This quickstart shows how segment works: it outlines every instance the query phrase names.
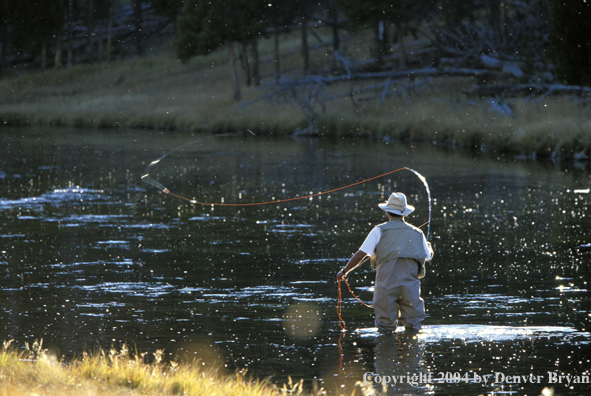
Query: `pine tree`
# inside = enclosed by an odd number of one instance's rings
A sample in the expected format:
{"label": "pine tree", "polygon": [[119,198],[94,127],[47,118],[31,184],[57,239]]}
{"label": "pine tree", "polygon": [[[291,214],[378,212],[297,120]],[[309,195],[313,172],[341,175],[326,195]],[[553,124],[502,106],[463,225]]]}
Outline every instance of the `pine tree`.
{"label": "pine tree", "polygon": [[10,1],[2,1],[0,4],[0,44],[1,48],[0,57],[0,77],[2,77],[7,69],[7,49],[9,44],[8,29],[10,22],[9,12],[10,8]]}
{"label": "pine tree", "polygon": [[179,14],[184,4],[184,0],[149,0],[149,2],[155,10],[156,12],[169,18],[174,21]]}
{"label": "pine tree", "polygon": [[290,25],[294,20],[298,6],[297,2],[293,0],[269,0],[268,5],[264,10],[264,14],[268,24],[273,30],[275,80],[278,82],[281,74],[281,69],[279,45],[279,41],[280,33],[288,30]]}
{"label": "pine tree", "polygon": [[65,18],[65,9],[62,1],[48,0],[38,0],[34,2],[24,1],[15,1],[11,2],[12,28],[11,37],[13,46],[21,49],[40,53],[42,69],[45,71],[47,64],[48,43],[63,25]]}
{"label": "pine tree", "polygon": [[253,39],[264,34],[265,22],[262,16],[264,2],[260,0],[221,0],[217,1],[197,0],[186,0],[178,20],[178,31],[173,42],[178,58],[185,63],[192,57],[199,55],[206,55],[223,45],[227,46],[231,77],[234,88],[234,98],[238,101],[241,97],[238,76],[235,65],[235,53],[234,46],[235,42],[248,43]]}
{"label": "pine tree", "polygon": [[374,56],[379,67],[382,63],[382,58],[389,44],[387,25],[393,24],[396,28],[401,50],[400,58],[401,68],[405,68],[405,63],[404,36],[406,35],[409,22],[417,19],[434,7],[434,2],[427,0],[422,2],[417,0],[402,0],[395,2],[388,0],[367,0],[363,1],[353,0],[337,0],[337,3],[348,17],[350,21],[354,25],[364,25],[371,26],[374,31]]}
{"label": "pine tree", "polygon": [[556,78],[568,84],[589,86],[591,83],[591,1],[575,0],[554,0],[552,6],[553,11],[552,28],[550,38],[550,58],[554,61],[556,68]]}

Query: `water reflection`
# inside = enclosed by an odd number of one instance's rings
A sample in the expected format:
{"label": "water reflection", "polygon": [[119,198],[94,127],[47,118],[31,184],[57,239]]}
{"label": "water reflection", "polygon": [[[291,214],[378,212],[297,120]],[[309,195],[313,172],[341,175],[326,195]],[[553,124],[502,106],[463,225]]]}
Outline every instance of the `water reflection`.
{"label": "water reflection", "polygon": [[[250,374],[282,383],[289,377],[318,382],[325,390],[351,393],[366,372],[401,373],[477,372],[484,376],[499,372],[523,375],[556,372],[589,375],[589,292],[590,272],[589,171],[509,159],[477,158],[433,148],[405,146],[358,140],[334,141],[225,137],[177,151],[153,168],[155,177],[181,195],[215,201],[254,202],[328,190],[408,165],[427,177],[433,200],[431,240],[437,253],[422,286],[427,312],[426,331],[414,338],[400,333],[386,340],[372,331],[373,312],[345,294],[343,313],[349,331],[342,340],[344,362],[339,366],[336,274],[372,227],[385,219],[374,209],[394,190],[404,190],[417,208],[411,222],[421,225],[427,218],[427,198],[423,184],[413,175],[397,174],[343,191],[303,201],[246,208],[226,208],[192,205],[139,182],[142,172],[151,161],[195,138],[189,136],[141,131],[84,133],[64,130],[21,130],[3,135],[11,144],[0,145],[0,224],[0,302],[0,338],[16,340],[18,344],[43,338],[45,345],[57,348],[68,357],[79,355],[86,347],[134,344],[141,351],[166,350],[166,357],[224,366],[228,372],[248,368]],[[435,382],[424,385],[393,389],[389,392],[478,394],[500,392],[538,394],[545,384],[504,385]],[[374,274],[367,264],[349,280],[357,296],[370,302]],[[585,394],[583,387],[563,387],[558,394]]]}
{"label": "water reflection", "polygon": [[375,386],[379,386],[384,393],[391,395],[405,394],[412,395],[422,395],[430,390],[432,379],[423,364],[424,360],[424,355],[425,343],[412,335],[403,333],[402,335],[380,335],[374,338],[375,346],[375,374],[373,379],[366,376]]}

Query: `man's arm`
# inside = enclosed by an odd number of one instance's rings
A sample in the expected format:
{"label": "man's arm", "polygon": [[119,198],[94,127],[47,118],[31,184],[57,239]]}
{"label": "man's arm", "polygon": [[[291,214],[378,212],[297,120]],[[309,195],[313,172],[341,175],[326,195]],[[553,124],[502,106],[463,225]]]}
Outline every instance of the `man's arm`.
{"label": "man's arm", "polygon": [[339,281],[343,279],[346,275],[349,272],[359,265],[359,264],[367,254],[359,249],[353,256],[342,270],[337,273],[337,281]]}

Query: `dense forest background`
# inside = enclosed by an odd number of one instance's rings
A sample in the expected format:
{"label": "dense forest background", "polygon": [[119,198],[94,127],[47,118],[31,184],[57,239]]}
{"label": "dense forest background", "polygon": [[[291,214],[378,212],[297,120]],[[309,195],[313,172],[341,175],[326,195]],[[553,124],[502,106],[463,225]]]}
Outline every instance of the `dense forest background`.
{"label": "dense forest background", "polygon": [[[505,68],[525,82],[544,81],[572,85],[589,86],[591,80],[591,2],[583,0],[527,0],[521,1],[499,0],[402,0],[394,2],[383,0],[225,0],[217,1],[195,0],[41,0],[31,1],[3,0],[0,4],[1,71],[4,77],[32,67],[41,69],[67,67],[82,63],[106,62],[124,57],[147,55],[167,37],[172,37],[175,54],[184,62],[194,56],[207,54],[224,45],[229,50],[231,67],[237,57],[248,70],[247,84],[259,84],[257,40],[297,29],[301,33],[301,74],[336,74],[357,71],[401,70],[429,66]],[[356,62],[341,51],[342,33],[363,28],[373,29],[372,61]],[[311,63],[309,53],[314,31],[310,28],[323,25],[332,28],[331,61],[323,71]],[[426,40],[419,53],[406,53],[405,40],[420,38]],[[281,73],[281,55],[276,51],[275,65],[277,78]],[[240,97],[238,84],[235,88],[235,97]]]}
{"label": "dense forest background", "polygon": [[132,128],[213,132],[248,130],[270,135],[358,136],[422,142],[531,157],[568,158],[587,161],[591,156],[591,118],[588,104],[591,100],[591,6],[590,0],[315,0],[145,0],[1,0],[0,5],[0,72],[0,126],[34,125],[85,128]]}

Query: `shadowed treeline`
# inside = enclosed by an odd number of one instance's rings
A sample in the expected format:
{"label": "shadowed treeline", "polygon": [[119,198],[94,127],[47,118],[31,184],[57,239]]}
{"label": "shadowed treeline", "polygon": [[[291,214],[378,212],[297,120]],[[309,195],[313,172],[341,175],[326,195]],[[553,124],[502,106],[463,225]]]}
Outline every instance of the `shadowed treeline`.
{"label": "shadowed treeline", "polygon": [[[7,2],[0,12],[5,21],[1,61],[6,77],[0,81],[0,126],[48,125],[82,128],[133,128],[192,131],[226,131],[249,130],[256,134],[279,135],[302,134],[337,137],[363,137],[435,144],[530,158],[544,158],[586,161],[591,152],[587,81],[578,73],[587,69],[583,58],[574,50],[558,57],[573,41],[567,36],[584,27],[589,6],[581,6],[576,18],[562,9],[571,3],[538,1],[510,4],[497,1],[470,4],[465,2],[401,2],[395,9],[383,14],[384,4],[376,0],[364,8],[352,1],[332,0],[317,2],[249,3],[249,7],[264,7],[244,14],[242,19],[224,19],[223,7],[202,7],[201,1],[156,0],[142,3],[70,0],[62,3],[61,16],[52,25],[31,9]],[[45,30],[20,31],[14,23],[19,15],[37,16]],[[202,31],[202,23],[231,24],[232,35]],[[13,52],[28,57],[23,63],[11,58]],[[233,3],[238,11],[244,5],[237,0]],[[56,69],[45,68],[54,58]],[[573,29],[559,29],[567,22]],[[242,20],[247,16],[257,24]],[[191,5],[200,10],[188,12]],[[588,42],[576,44],[587,48]]]}

